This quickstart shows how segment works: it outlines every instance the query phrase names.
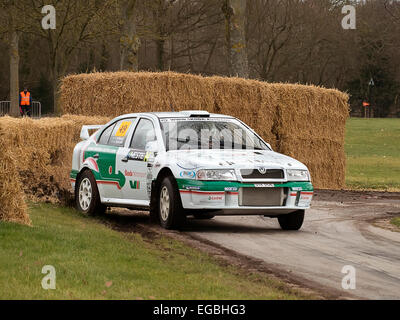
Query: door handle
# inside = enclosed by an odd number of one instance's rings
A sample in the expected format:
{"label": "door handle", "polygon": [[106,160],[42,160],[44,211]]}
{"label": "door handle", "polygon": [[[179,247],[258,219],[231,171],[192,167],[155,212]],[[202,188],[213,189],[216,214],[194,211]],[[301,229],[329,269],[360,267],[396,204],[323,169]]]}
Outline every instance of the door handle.
{"label": "door handle", "polygon": [[129,161],[128,157],[124,157],[126,158],[121,159],[121,161],[127,163]]}
{"label": "door handle", "polygon": [[99,154],[97,154],[92,157],[95,159],[99,159]]}

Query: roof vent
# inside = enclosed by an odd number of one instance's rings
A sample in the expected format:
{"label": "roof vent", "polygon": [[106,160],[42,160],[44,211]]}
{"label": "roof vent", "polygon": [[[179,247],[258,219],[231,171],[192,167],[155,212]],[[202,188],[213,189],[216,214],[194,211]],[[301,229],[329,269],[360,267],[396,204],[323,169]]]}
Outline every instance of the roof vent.
{"label": "roof vent", "polygon": [[195,118],[208,118],[210,117],[210,113],[206,111],[203,111],[196,110],[192,111],[183,111],[180,113],[184,113],[186,114],[190,117]]}

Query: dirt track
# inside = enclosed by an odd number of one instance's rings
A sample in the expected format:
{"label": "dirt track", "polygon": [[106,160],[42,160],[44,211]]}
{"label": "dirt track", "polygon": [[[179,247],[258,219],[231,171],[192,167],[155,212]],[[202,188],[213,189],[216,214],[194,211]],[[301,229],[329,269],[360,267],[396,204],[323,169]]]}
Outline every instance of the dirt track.
{"label": "dirt track", "polygon": [[[163,231],[159,228],[150,226],[144,216],[138,226],[150,232],[161,232],[171,236],[194,241],[203,245],[203,250],[209,250],[210,245],[219,250],[218,255],[241,257],[241,266],[247,268],[253,267],[258,270],[265,270],[300,286],[314,289],[329,298],[338,298],[355,297],[369,299],[400,299],[400,233],[381,228],[375,225],[385,225],[389,218],[400,215],[400,194],[384,193],[324,192],[317,193],[312,209],[308,211],[303,229],[298,232],[286,232],[281,230],[276,220],[262,217],[218,217],[209,221],[189,219],[187,226],[181,233]],[[350,265],[356,268],[356,290],[343,290],[341,284],[344,276],[341,272],[345,265]],[[127,224],[125,230],[131,228]]]}
{"label": "dirt track", "polygon": [[[262,260],[275,267],[307,280],[315,281],[327,287],[363,298],[372,299],[400,299],[400,233],[387,230],[374,226],[375,222],[400,214],[400,194],[323,192],[317,195],[312,208],[307,214],[305,225],[300,232],[282,232],[276,220],[259,217],[218,217],[211,221],[190,220],[187,232],[216,243],[222,246],[248,256]],[[356,290],[344,291],[341,285],[344,275],[340,272],[345,264],[356,267]]]}

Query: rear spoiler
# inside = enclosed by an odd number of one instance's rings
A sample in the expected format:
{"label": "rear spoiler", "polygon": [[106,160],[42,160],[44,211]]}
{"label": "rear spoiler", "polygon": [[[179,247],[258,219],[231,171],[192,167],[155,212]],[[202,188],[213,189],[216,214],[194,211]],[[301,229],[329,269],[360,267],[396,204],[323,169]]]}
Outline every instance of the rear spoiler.
{"label": "rear spoiler", "polygon": [[100,125],[86,125],[81,128],[80,138],[83,140],[88,140],[90,137],[89,130],[98,130],[102,128],[104,126]]}

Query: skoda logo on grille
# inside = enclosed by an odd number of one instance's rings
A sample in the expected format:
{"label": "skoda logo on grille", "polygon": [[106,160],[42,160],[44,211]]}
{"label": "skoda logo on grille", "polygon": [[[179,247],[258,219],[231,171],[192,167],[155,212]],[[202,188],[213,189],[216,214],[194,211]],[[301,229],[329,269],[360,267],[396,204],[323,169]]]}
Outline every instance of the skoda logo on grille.
{"label": "skoda logo on grille", "polygon": [[263,175],[266,174],[267,170],[265,167],[262,167],[257,170]]}

